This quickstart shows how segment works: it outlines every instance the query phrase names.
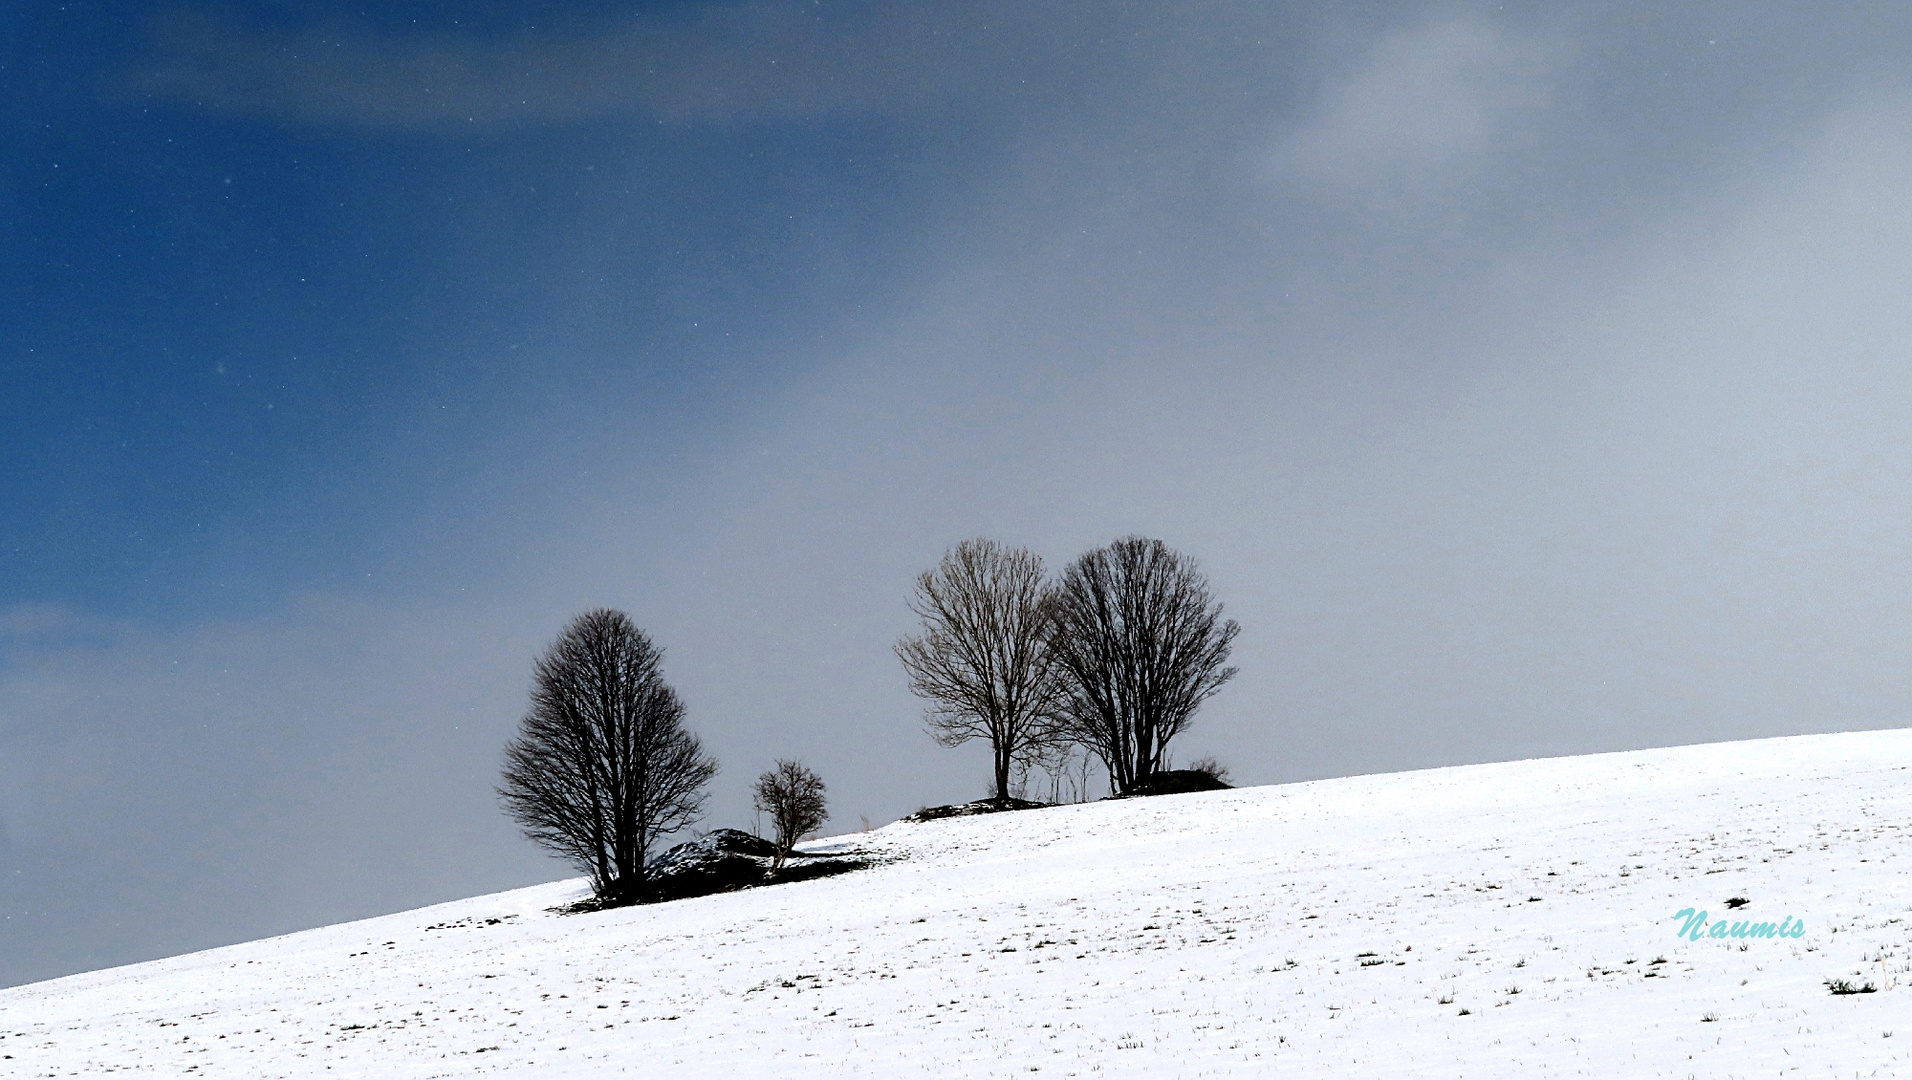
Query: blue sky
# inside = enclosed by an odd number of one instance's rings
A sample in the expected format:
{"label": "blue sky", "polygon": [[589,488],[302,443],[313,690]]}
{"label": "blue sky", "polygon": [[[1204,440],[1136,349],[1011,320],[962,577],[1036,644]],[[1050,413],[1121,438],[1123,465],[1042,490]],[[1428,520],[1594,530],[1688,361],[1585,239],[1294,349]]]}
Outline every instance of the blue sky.
{"label": "blue sky", "polygon": [[[815,361],[818,335],[880,307],[912,270],[910,205],[960,182],[922,133],[850,119],[799,123],[780,130],[602,120],[400,132],[290,123],[280,116],[219,115],[136,88],[155,48],[141,30],[173,13],[161,5],[28,5],[17,11],[9,78],[7,294],[18,317],[6,321],[8,469],[5,602],[60,602],[161,620],[254,609],[302,588],[347,585],[393,573],[415,588],[437,576],[393,542],[458,476],[511,468],[488,456],[506,436],[546,484],[584,449],[579,433],[620,427],[659,459],[712,438],[740,398]],[[456,32],[488,41],[526,26],[527,12],[406,4],[368,24],[385,33]],[[360,16],[356,9],[319,6],[240,12],[237,24],[270,28]],[[587,28],[610,17],[603,8],[567,16]]]}
{"label": "blue sky", "polygon": [[499,751],[521,715],[531,657],[579,609],[622,607],[658,640],[696,728],[723,763],[706,825],[749,825],[747,782],[777,757],[803,757],[830,782],[835,829],[979,794],[984,757],[934,746],[892,656],[911,578],[969,535],[1029,545],[1055,565],[1122,534],[1155,535],[1201,559],[1241,633],[1238,680],[1205,708],[1177,757],[1220,756],[1244,783],[1904,723],[1911,431],[1909,20],[1902,4],[1470,4],[682,3],[656,6],[27,3],[0,20],[0,908],[0,983],[20,982],[547,879],[565,872],[515,835],[493,798]]}

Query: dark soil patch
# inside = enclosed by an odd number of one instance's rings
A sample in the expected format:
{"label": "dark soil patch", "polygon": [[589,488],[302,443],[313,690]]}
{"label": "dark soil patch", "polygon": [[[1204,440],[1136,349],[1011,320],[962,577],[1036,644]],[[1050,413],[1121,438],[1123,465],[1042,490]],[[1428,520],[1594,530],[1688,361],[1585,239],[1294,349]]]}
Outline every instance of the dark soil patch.
{"label": "dark soil patch", "polygon": [[954,817],[970,816],[1001,812],[1045,808],[1052,804],[1012,798],[1002,799],[984,799],[968,803],[924,808],[901,819],[907,822],[925,822]]}
{"label": "dark soil patch", "polygon": [[1134,785],[1122,797],[1148,796],[1232,789],[1231,785],[1208,772],[1199,770],[1169,770],[1149,775]]}
{"label": "dark soil patch", "polygon": [[782,867],[774,868],[775,847],[770,841],[733,829],[718,829],[696,840],[675,846],[652,861],[641,893],[634,899],[590,897],[557,910],[566,913],[581,913],[641,903],[657,903],[755,887],[814,879],[866,868],[879,860],[857,854],[837,855],[808,855],[793,851]]}

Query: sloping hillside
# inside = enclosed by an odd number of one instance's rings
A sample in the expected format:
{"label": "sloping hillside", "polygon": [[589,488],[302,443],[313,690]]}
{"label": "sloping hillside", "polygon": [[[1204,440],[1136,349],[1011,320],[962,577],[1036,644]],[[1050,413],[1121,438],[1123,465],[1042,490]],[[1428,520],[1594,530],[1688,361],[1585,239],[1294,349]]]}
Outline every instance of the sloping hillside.
{"label": "sloping hillside", "polygon": [[[432,1077],[465,1075],[744,1077],[1260,1076],[1283,1075],[1534,1077],[1912,1076],[1912,731],[1884,731],[1488,765],[896,825],[815,845],[875,849],[902,861],[843,877],[591,915],[549,914],[581,888],[559,883],[0,992],[0,1076]],[[1734,922],[1804,922],[1799,936],[1687,940],[1675,913],[1688,907]],[[1838,977],[1878,992],[1834,997],[1825,982]]]}

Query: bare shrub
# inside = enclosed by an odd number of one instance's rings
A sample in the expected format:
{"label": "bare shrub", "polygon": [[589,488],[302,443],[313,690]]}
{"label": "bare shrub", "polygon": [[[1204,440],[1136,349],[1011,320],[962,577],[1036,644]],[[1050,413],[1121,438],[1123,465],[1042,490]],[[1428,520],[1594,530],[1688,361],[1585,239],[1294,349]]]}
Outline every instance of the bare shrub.
{"label": "bare shrub", "polygon": [[818,775],[798,762],[779,759],[774,768],[759,776],[752,790],[754,809],[770,815],[776,835],[773,868],[780,868],[794,846],[803,836],[818,829],[827,819],[824,783]]}
{"label": "bare shrub", "polygon": [[1227,783],[1230,774],[1228,768],[1221,764],[1214,756],[1207,756],[1197,760],[1186,767],[1187,771],[1201,774],[1216,781]]}

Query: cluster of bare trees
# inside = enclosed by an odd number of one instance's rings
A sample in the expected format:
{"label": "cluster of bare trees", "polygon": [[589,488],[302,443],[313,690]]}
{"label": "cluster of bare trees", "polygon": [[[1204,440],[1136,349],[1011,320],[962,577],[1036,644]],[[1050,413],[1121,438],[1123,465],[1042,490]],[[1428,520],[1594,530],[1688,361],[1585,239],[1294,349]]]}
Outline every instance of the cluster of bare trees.
{"label": "cluster of bare trees", "polygon": [[[912,605],[923,630],[895,645],[913,691],[929,700],[928,729],[945,746],[981,739],[991,746],[995,798],[1008,801],[1017,775],[1041,763],[1060,776],[1067,756],[1087,752],[1106,768],[1112,793],[1126,794],[1166,768],[1168,747],[1201,705],[1236,673],[1225,665],[1239,626],[1223,616],[1195,562],[1154,539],[1128,537],[1080,556],[1051,581],[1036,554],[983,539],[964,541],[918,579]],[[683,725],[684,705],[661,675],[661,650],[621,612],[601,608],[577,616],[535,663],[529,711],[506,751],[500,798],[529,837],[584,870],[603,904],[643,900],[652,853],[659,841],[696,821],[718,764]],[[775,866],[827,819],[824,782],[799,762],[781,760],[752,787],[753,803],[775,826]]]}
{"label": "cluster of bare trees", "polygon": [[[706,787],[719,768],[695,736],[683,727],[684,705],[661,675],[662,651],[622,612],[602,608],[577,616],[535,663],[530,705],[517,736],[506,747],[500,796],[506,810],[533,841],[573,863],[588,876],[600,904],[631,904],[645,898],[649,861],[658,841],[693,824],[702,812]],[[778,833],[776,865],[780,866],[797,840],[827,820],[823,782],[797,762],[781,761],[755,785],[756,804],[771,814]]]}
{"label": "cluster of bare trees", "polygon": [[1036,554],[983,539],[964,541],[918,578],[911,608],[922,621],[922,633],[903,638],[895,648],[915,693],[931,701],[926,720],[932,734],[946,746],[981,738],[993,749],[995,799],[1011,797],[1011,777],[1017,767],[1055,761],[1058,753],[1077,746],[1102,761],[1113,793],[1125,794],[1166,767],[1169,743],[1187,727],[1197,708],[1237,673],[1226,664],[1239,624],[1225,618],[1196,562],[1155,539],[1131,536],[1081,555],[1051,582]]}

